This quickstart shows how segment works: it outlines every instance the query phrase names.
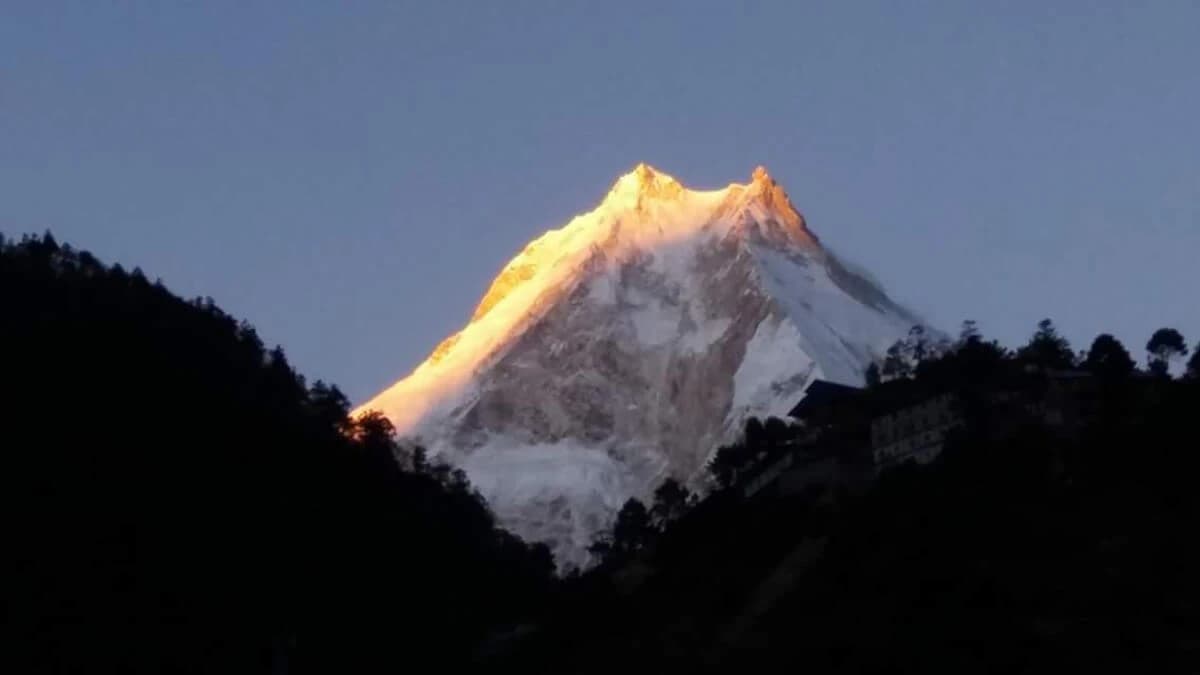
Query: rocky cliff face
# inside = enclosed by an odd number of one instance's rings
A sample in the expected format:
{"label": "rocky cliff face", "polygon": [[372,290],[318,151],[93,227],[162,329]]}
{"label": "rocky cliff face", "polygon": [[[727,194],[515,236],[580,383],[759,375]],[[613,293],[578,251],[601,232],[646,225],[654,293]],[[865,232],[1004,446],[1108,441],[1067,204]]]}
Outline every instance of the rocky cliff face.
{"label": "rocky cliff face", "polygon": [[586,564],[586,547],[629,496],[646,497],[666,475],[689,481],[699,475],[712,450],[739,430],[745,417],[786,414],[813,377],[858,384],[866,365],[916,321],[869,280],[851,273],[820,245],[781,187],[760,167],[748,184],[696,192],[648,166],[641,166],[619,179],[598,208],[537,239],[508,264],[490,287],[465,328],[439,345],[423,365],[359,409],[381,409],[405,436],[422,441],[431,452],[463,467],[505,525],[528,539],[549,542],[561,565]]}

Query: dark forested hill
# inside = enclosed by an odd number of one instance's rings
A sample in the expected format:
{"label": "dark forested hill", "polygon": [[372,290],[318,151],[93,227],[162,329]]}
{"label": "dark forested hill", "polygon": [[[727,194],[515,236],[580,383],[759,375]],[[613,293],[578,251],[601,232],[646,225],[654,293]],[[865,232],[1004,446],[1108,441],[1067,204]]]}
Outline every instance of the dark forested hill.
{"label": "dark forested hill", "polygon": [[376,417],[351,423],[340,391],[318,382],[306,387],[279,349],[266,350],[249,324],[237,322],[207,300],[183,301],[142,275],[57,244],[49,235],[0,246],[0,486],[3,502],[4,659],[14,665],[5,672],[237,673],[242,672],[395,672],[418,663],[460,664],[491,629],[520,621],[543,595],[552,566],[545,548],[530,548],[501,530],[460,473],[408,456],[403,469],[386,422]]}
{"label": "dark forested hill", "polygon": [[[1194,424],[1200,409],[1200,358],[1182,378],[1172,379],[1151,350],[1149,372],[1137,372],[1127,352],[1110,336],[1102,336],[1084,357],[1078,357],[1045,321],[1029,345],[1013,353],[970,334],[953,348],[848,399],[820,430],[771,421],[748,425],[746,439],[718,453],[713,472],[728,485],[663,527],[638,516],[647,510],[628,504],[604,547],[607,557],[601,567],[570,582],[542,631],[510,653],[508,666],[527,672],[609,673],[632,664],[654,672],[957,673],[1200,672],[1200,489],[1200,449]],[[959,422],[932,463],[889,466],[859,493],[762,491],[750,497],[732,474],[754,457],[778,457],[796,444],[841,453],[870,440],[861,424],[902,399],[954,395]]]}
{"label": "dark forested hill", "polygon": [[[1077,356],[1046,320],[1028,344],[1015,352],[981,341],[972,324],[954,348],[907,363],[897,348],[864,392],[807,425],[754,421],[741,441],[719,451],[713,464],[716,490],[701,501],[669,481],[648,507],[631,501],[595,550],[603,562],[588,573],[552,582],[550,555],[501,531],[461,473],[396,445],[386,421],[374,415],[352,422],[337,388],[300,379],[279,349],[266,350],[248,324],[237,322],[207,300],[183,301],[137,272],[107,266],[46,236],[0,245],[0,587],[5,607],[0,668],[13,673],[350,673],[475,668],[528,673],[801,671],[812,673],[1200,672],[1200,490],[1195,418],[1200,409],[1200,358],[1194,354],[1178,380],[1168,375],[1187,350],[1181,335],[1164,328],[1150,339],[1147,372],[1138,371],[1125,348],[1108,335]],[[797,492],[747,491],[744,476],[766,476],[750,465],[807,447],[823,466],[856,467],[872,421],[899,401],[948,397],[958,401],[955,428],[932,463],[888,465],[866,482]]]}

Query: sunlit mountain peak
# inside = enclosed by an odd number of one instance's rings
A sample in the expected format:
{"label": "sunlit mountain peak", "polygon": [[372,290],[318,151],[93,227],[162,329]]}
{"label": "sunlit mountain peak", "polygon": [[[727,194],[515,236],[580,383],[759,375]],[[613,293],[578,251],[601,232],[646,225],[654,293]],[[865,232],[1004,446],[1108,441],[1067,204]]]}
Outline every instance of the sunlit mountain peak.
{"label": "sunlit mountain peak", "polygon": [[617,179],[598,206],[533,239],[498,273],[464,327],[442,342],[422,365],[357,409],[382,411],[402,436],[464,469],[504,524],[531,541],[548,541],[561,565],[586,565],[589,545],[629,496],[647,500],[662,477],[700,481],[710,452],[741,431],[748,416],[785,415],[813,379],[861,384],[864,368],[919,321],[867,278],[852,272],[821,246],[784,190],[762,166],[747,181],[711,190],[689,189],[669,175],[643,163]]}
{"label": "sunlit mountain peak", "polygon": [[603,203],[610,208],[639,208],[649,199],[668,201],[677,200],[687,191],[682,184],[673,177],[644,163],[639,163],[632,171],[618,178]]}
{"label": "sunlit mountain peak", "polygon": [[760,165],[753,172],[750,185],[746,188],[752,199],[758,202],[766,210],[782,222],[790,232],[793,237],[807,237],[815,241],[816,237],[808,229],[803,216],[791,202],[784,188],[771,177],[765,167]]}
{"label": "sunlit mountain peak", "polygon": [[633,214],[639,221],[655,225],[658,229],[679,231],[678,224],[684,224],[683,231],[700,227],[723,215],[748,213],[755,222],[777,222],[785,237],[796,243],[812,245],[818,240],[807,228],[804,218],[791,202],[785,190],[762,165],[755,168],[748,183],[732,183],[721,189],[701,190],[689,188],[670,175],[645,163],[639,163],[634,169],[619,178],[593,214],[597,216],[621,217]]}

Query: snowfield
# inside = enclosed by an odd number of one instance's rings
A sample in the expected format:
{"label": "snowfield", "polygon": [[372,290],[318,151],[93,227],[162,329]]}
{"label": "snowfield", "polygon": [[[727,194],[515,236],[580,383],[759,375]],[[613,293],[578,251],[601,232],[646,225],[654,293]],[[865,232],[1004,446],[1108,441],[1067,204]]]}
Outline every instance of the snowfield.
{"label": "snowfield", "polygon": [[852,271],[821,246],[781,187],[760,167],[750,182],[710,191],[690,191],[673,178],[642,164],[618,180],[598,207],[532,242],[505,267],[483,297],[468,325],[439,345],[415,371],[357,409],[382,411],[405,437],[421,441],[433,455],[462,467],[492,507],[501,523],[528,540],[548,542],[561,568],[588,564],[587,547],[628,497],[646,498],[667,475],[696,484],[712,451],[738,433],[747,416],[785,415],[814,378],[861,384],[865,367],[920,320],[888,298],[873,280]]}

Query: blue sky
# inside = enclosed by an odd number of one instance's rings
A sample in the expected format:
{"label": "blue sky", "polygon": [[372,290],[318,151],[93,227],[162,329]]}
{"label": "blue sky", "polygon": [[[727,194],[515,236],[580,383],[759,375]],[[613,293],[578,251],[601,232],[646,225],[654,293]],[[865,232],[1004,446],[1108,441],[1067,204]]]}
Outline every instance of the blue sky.
{"label": "blue sky", "polygon": [[1200,272],[1193,261],[1200,248],[1200,5],[1193,2],[551,2],[8,2],[0,10],[0,233],[52,230],[62,239],[162,279],[180,295],[207,295],[281,345],[304,373],[338,383],[358,401],[407,373],[442,337],[461,326],[494,273],[529,239],[595,204],[617,176],[643,160],[698,188],[746,180],[755,164],[767,165],[824,241],[880,278],[893,295],[951,331],[966,317],[1010,345],[1023,341],[1041,317],[1051,316],[1080,349],[1100,331],[1114,331],[1138,355],[1154,327],[1176,325],[1193,343],[1200,338]]}

